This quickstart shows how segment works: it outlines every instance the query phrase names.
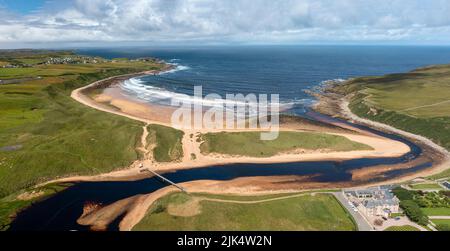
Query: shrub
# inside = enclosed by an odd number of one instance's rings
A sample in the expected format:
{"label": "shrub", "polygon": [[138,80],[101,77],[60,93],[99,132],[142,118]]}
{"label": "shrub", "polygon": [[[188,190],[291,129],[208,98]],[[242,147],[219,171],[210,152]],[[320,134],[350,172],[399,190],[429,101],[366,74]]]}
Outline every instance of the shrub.
{"label": "shrub", "polygon": [[393,189],[393,192],[398,199],[402,201],[405,200],[413,200],[414,198],[414,194],[413,192],[400,187],[398,187]]}
{"label": "shrub", "polygon": [[410,200],[405,200],[400,202],[400,206],[411,221],[413,221],[421,225],[427,225],[429,220],[427,216],[423,213],[418,205],[414,201]]}

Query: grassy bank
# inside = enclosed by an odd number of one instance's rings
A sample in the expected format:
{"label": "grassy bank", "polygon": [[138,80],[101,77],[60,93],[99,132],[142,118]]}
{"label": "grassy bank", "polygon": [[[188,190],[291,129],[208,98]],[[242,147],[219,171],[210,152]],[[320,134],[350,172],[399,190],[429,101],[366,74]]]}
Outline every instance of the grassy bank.
{"label": "grassy bank", "polygon": [[[203,200],[199,200],[198,195],[189,195],[178,193],[174,193],[160,199],[151,207],[143,220],[133,230],[215,230],[241,231],[258,230],[305,230],[318,231],[325,230],[348,231],[357,230],[353,220],[335,198],[331,195],[306,195],[293,198],[280,199],[275,201],[255,202],[257,196],[251,200],[255,203],[248,204],[231,202],[223,202]],[[214,198],[227,200],[228,196]],[[265,196],[260,199],[267,199]]]}
{"label": "grassy bank", "polygon": [[334,87],[333,91],[346,95],[353,94],[350,104],[350,109],[356,114],[361,117],[391,125],[397,128],[420,135],[424,136],[432,140],[436,143],[450,150],[450,65],[444,65],[418,69],[409,73],[388,75],[381,77],[371,77],[359,78],[349,81],[345,84]]}
{"label": "grassy bank", "polygon": [[154,145],[153,152],[153,156],[156,161],[161,162],[169,162],[181,160],[183,156],[182,137],[183,139],[184,132],[172,128],[159,125],[149,125],[148,130],[149,134],[147,138],[148,145]]}
{"label": "grassy bank", "polygon": [[213,153],[257,157],[270,157],[282,153],[300,149],[307,150],[349,151],[356,150],[371,150],[372,148],[366,145],[349,140],[344,137],[320,133],[302,132],[280,132],[278,139],[271,141],[264,141],[260,140],[260,132],[243,132],[231,133],[224,132],[220,133],[209,133],[201,136],[202,143],[200,148],[202,152],[206,154]]}
{"label": "grassy bank", "polygon": [[11,222],[16,213],[22,209],[28,207],[33,203],[37,201],[42,200],[52,195],[65,189],[71,185],[69,184],[50,184],[43,187],[35,189],[25,189],[21,191],[16,192],[6,197],[0,199],[0,231],[4,231],[8,229]]}
{"label": "grassy bank", "polygon": [[[0,198],[42,182],[64,176],[98,174],[126,166],[138,158],[138,154],[135,149],[142,133],[141,123],[122,117],[94,110],[78,103],[70,98],[71,91],[95,81],[112,76],[153,69],[157,69],[163,66],[155,63],[127,61],[116,63],[109,61],[103,61],[96,64],[54,64],[34,65],[26,68],[0,69],[0,79],[6,79],[18,78],[27,80],[16,83],[0,85]],[[10,63],[28,58],[25,56],[14,59],[10,59],[15,55],[2,57]],[[46,60],[50,54],[41,54],[37,56],[33,54],[29,58]],[[64,52],[61,57],[68,56]]]}

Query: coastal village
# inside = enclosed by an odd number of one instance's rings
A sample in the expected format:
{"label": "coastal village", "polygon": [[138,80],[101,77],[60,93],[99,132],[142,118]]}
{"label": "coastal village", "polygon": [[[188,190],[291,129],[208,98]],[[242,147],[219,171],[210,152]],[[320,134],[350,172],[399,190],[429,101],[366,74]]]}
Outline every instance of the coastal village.
{"label": "coastal village", "polygon": [[0,61],[7,61],[0,64],[0,68],[8,69],[21,68],[30,68],[36,65],[68,65],[72,64],[76,65],[81,64],[92,64],[113,63],[117,63],[122,61],[155,63],[162,62],[154,58],[149,57],[145,57],[132,59],[121,58],[115,59],[107,59],[99,57],[85,56],[81,55],[69,54],[70,55],[50,57],[43,59],[26,58],[22,61],[18,60],[13,60],[12,62],[7,59],[0,59]]}

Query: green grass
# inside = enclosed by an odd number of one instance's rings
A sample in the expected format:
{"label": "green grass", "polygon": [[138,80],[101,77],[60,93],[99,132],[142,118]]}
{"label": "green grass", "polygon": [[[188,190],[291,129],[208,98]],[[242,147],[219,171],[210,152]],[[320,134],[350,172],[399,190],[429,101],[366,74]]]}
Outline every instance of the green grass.
{"label": "green grass", "polygon": [[[38,183],[61,177],[73,175],[89,175],[103,173],[127,166],[137,159],[140,154],[135,150],[140,141],[143,124],[123,117],[94,110],[79,103],[70,98],[71,91],[100,79],[112,76],[153,69],[159,69],[161,65],[150,63],[146,64],[139,62],[123,62],[119,63],[106,63],[91,65],[40,65],[32,68],[0,69],[0,76],[17,77],[21,78],[33,75],[41,75],[42,79],[22,82],[18,84],[0,85],[0,149],[4,149],[13,146],[21,146],[17,149],[12,151],[0,150],[0,197],[6,196],[19,190],[28,188]],[[4,55],[0,51],[0,59]],[[8,57],[8,61],[14,60]]]}
{"label": "green grass", "polygon": [[[312,192],[310,191],[306,191],[304,192],[300,193],[296,193],[274,194],[263,195],[253,196],[237,195],[225,194],[217,194],[199,193],[195,193],[192,195],[199,197],[203,197],[213,199],[223,199],[237,201],[257,201],[261,200],[277,198],[284,197],[293,196],[301,194],[309,194]],[[329,189],[327,190],[318,190],[312,191],[318,193],[337,192],[342,191],[338,189],[332,190],[333,189]]]}
{"label": "green grass", "polygon": [[450,219],[434,219],[432,220],[431,220],[434,224],[439,225],[446,225],[450,226]]}
{"label": "green grass", "polygon": [[201,136],[203,142],[200,147],[202,152],[206,154],[215,153],[231,155],[236,155],[256,157],[268,157],[276,155],[280,153],[286,152],[298,149],[315,150],[345,151],[360,150],[371,150],[372,148],[366,145],[352,141],[344,137],[320,133],[304,132],[280,132],[278,139],[271,141],[264,141],[260,140],[260,132],[238,132],[234,133],[222,132],[220,133],[208,133]]}
{"label": "green grass", "polygon": [[[3,119],[0,125],[0,146],[22,145],[21,150],[10,152],[0,152],[0,197],[40,182],[62,176],[80,174],[95,174],[111,171],[117,168],[126,166],[137,158],[135,147],[142,132],[141,123],[120,117],[93,110],[78,103],[70,98],[62,86],[51,85],[48,89],[36,92],[31,97],[27,95],[19,97],[2,93],[2,87],[0,93],[7,97],[1,101],[5,108],[1,114]],[[97,76],[83,77],[71,82],[74,86],[78,84],[83,85],[102,77],[103,74]]]}
{"label": "green grass", "polygon": [[450,177],[450,166],[448,169],[443,172],[440,173],[432,176],[430,178],[434,180],[437,180]]}
{"label": "green grass", "polygon": [[[185,194],[175,193],[162,198],[155,203],[144,218],[133,230],[171,230],[175,231],[198,230],[223,230],[236,231],[265,230],[304,230],[319,231],[323,230],[344,231],[348,231],[357,230],[352,218],[332,195],[321,194],[316,196],[306,195],[298,197],[268,202],[261,202],[253,204],[227,203],[222,202],[200,201],[200,213],[191,217],[172,216],[167,211],[169,204],[173,204],[178,205],[184,203],[192,198]],[[228,199],[227,195],[224,199]]]}
{"label": "green grass", "polygon": [[388,75],[381,77],[371,77],[359,78],[349,81],[345,84],[333,88],[336,92],[344,94],[354,94],[350,103],[350,107],[353,112],[361,117],[391,125],[397,128],[430,138],[436,143],[450,150],[450,65],[444,65],[419,69],[410,73]]}
{"label": "green grass", "polygon": [[[36,201],[44,199],[52,195],[65,189],[71,185],[69,184],[50,184],[43,187],[35,189],[28,189],[17,192],[4,198],[0,199],[0,231],[4,231],[7,230],[14,217],[20,210],[29,206]],[[17,198],[21,194],[27,192],[31,192],[32,191],[42,193],[40,196],[26,200],[21,200]]]}
{"label": "green grass", "polygon": [[159,125],[149,125],[148,130],[149,134],[146,141],[150,144],[155,144],[153,151],[153,156],[156,161],[161,162],[171,162],[181,160],[183,156],[182,137],[183,139],[184,132],[172,128]]}
{"label": "green grass", "polygon": [[[26,80],[16,84],[0,85],[0,225],[4,231],[12,216],[20,210],[39,198],[28,201],[21,201],[16,198],[18,194],[29,189],[38,183],[61,177],[75,175],[90,175],[103,173],[127,166],[138,158],[139,154],[136,150],[142,134],[142,123],[119,116],[97,111],[76,102],[70,96],[71,91],[103,78],[147,70],[160,69],[162,65],[148,63],[124,61],[120,63],[106,63],[91,65],[37,65],[31,68],[0,69],[0,79],[23,78],[39,76],[43,78]],[[67,52],[53,52],[21,50],[9,52],[0,51],[0,61],[17,64],[24,63],[36,63],[50,56],[54,57],[71,54]],[[58,188],[45,189],[44,197],[58,191]]]}
{"label": "green grass", "polygon": [[386,229],[383,231],[421,231],[415,227],[407,225],[403,226],[393,226]]}
{"label": "green grass", "polygon": [[401,217],[406,215],[403,213],[391,213],[389,217],[392,218]]}
{"label": "green grass", "polygon": [[429,183],[427,184],[415,184],[409,185],[412,189],[421,190],[443,190],[443,189],[440,185],[433,183]]}
{"label": "green grass", "polygon": [[[236,201],[258,201],[262,200],[278,198],[288,196],[294,196],[303,193],[297,193],[277,194],[264,195],[252,196],[247,196],[220,194],[216,194],[198,193],[194,193],[193,196],[200,197],[202,197],[212,199],[222,199]],[[307,193],[311,193],[309,192],[305,192],[305,194]]]}
{"label": "green grass", "polygon": [[422,208],[421,210],[428,216],[450,216],[450,208],[445,208],[445,207],[443,208]]}

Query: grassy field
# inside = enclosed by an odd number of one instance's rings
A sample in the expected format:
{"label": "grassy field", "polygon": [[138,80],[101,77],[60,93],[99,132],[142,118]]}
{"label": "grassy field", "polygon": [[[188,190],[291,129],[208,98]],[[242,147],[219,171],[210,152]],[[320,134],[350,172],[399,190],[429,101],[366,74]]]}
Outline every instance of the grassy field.
{"label": "grassy field", "polygon": [[[0,68],[0,79],[26,79],[18,83],[0,85],[0,224],[5,227],[14,213],[41,197],[30,200],[20,200],[16,198],[18,193],[25,191],[38,183],[65,176],[99,174],[127,166],[140,157],[136,149],[139,143],[143,124],[126,118],[94,110],[79,103],[70,98],[71,91],[100,79],[112,76],[155,69],[160,69],[162,65],[151,62],[131,61],[125,60],[118,63],[104,61],[98,64],[34,65],[23,68]],[[74,55],[69,52],[25,51],[0,51],[0,61],[15,65],[40,63],[51,57],[62,57]],[[52,188],[45,191],[43,197],[57,190]]]}
{"label": "grassy field", "polygon": [[403,226],[393,226],[386,229],[383,231],[421,231],[415,227],[407,225]]}
{"label": "grassy field", "polygon": [[450,226],[450,220],[448,219],[433,219],[432,222],[437,225],[446,225]]}
{"label": "grassy field", "polygon": [[[212,199],[221,199],[237,201],[258,201],[262,200],[271,199],[288,196],[293,196],[301,194],[308,194],[312,193],[309,191],[305,191],[307,192],[300,193],[296,193],[276,194],[262,195],[254,196],[236,195],[218,194],[196,193],[193,194],[194,196],[207,198]],[[313,191],[315,192],[319,192],[323,193],[328,192],[338,192],[342,190],[337,189],[335,190],[327,190]]]}
{"label": "grassy field", "polygon": [[149,125],[148,130],[149,134],[147,138],[147,142],[152,145],[156,145],[153,149],[153,156],[156,161],[161,162],[169,162],[181,160],[183,156],[182,137],[183,139],[184,132],[168,127],[157,125]]}
{"label": "grassy field", "polygon": [[[96,174],[127,166],[139,157],[135,147],[140,143],[140,136],[142,132],[142,124],[123,117],[100,112],[80,104],[70,98],[70,93],[74,89],[106,77],[123,74],[161,68],[160,64],[129,61],[124,61],[119,63],[107,62],[96,64],[64,65],[35,65],[29,68],[5,69],[0,69],[0,79],[4,77],[8,78],[38,76],[42,78],[14,84],[0,85],[0,198],[47,180],[69,175]],[[0,51],[0,61],[13,61],[11,54]],[[29,56],[35,60],[47,57],[51,54],[32,54]],[[21,58],[26,57],[26,53],[17,53]]]}
{"label": "grassy field", "polygon": [[421,210],[428,216],[450,216],[450,208],[443,207],[439,207],[437,208],[422,208]]}
{"label": "grassy field", "polygon": [[427,183],[425,184],[415,184],[409,185],[412,189],[421,190],[443,190],[443,188],[439,185],[435,183]]}
{"label": "grassy field", "polygon": [[[174,193],[159,199],[150,209],[146,216],[134,229],[138,231],[147,230],[227,230],[234,231],[241,230],[245,231],[254,230],[304,230],[319,231],[323,230],[346,231],[357,230],[352,218],[332,195],[305,195],[297,197],[265,202],[255,202],[256,199],[248,200],[256,203],[247,204],[231,202],[220,202],[204,200],[198,200],[198,195],[189,195],[178,193]],[[215,196],[216,199],[229,199],[228,195],[222,198]],[[176,212],[191,213],[190,215],[181,215]],[[260,199],[267,199],[265,196]]]}
{"label": "grassy field", "polygon": [[260,140],[260,132],[243,132],[231,133],[223,132],[221,133],[209,133],[201,136],[202,143],[200,148],[202,152],[206,154],[213,153],[257,157],[269,157],[281,153],[291,151],[298,149],[313,150],[347,151],[356,150],[372,150],[369,146],[359,143],[351,141],[344,137],[319,133],[303,132],[280,132],[278,139],[271,141],[264,141]]}
{"label": "grassy field", "polygon": [[351,101],[350,106],[351,110],[359,116],[391,125],[397,128],[427,137],[444,147],[450,150],[450,65],[443,65],[424,68],[407,73],[389,75],[381,77],[372,77],[358,78],[347,82],[334,88],[338,93],[354,95]]}

